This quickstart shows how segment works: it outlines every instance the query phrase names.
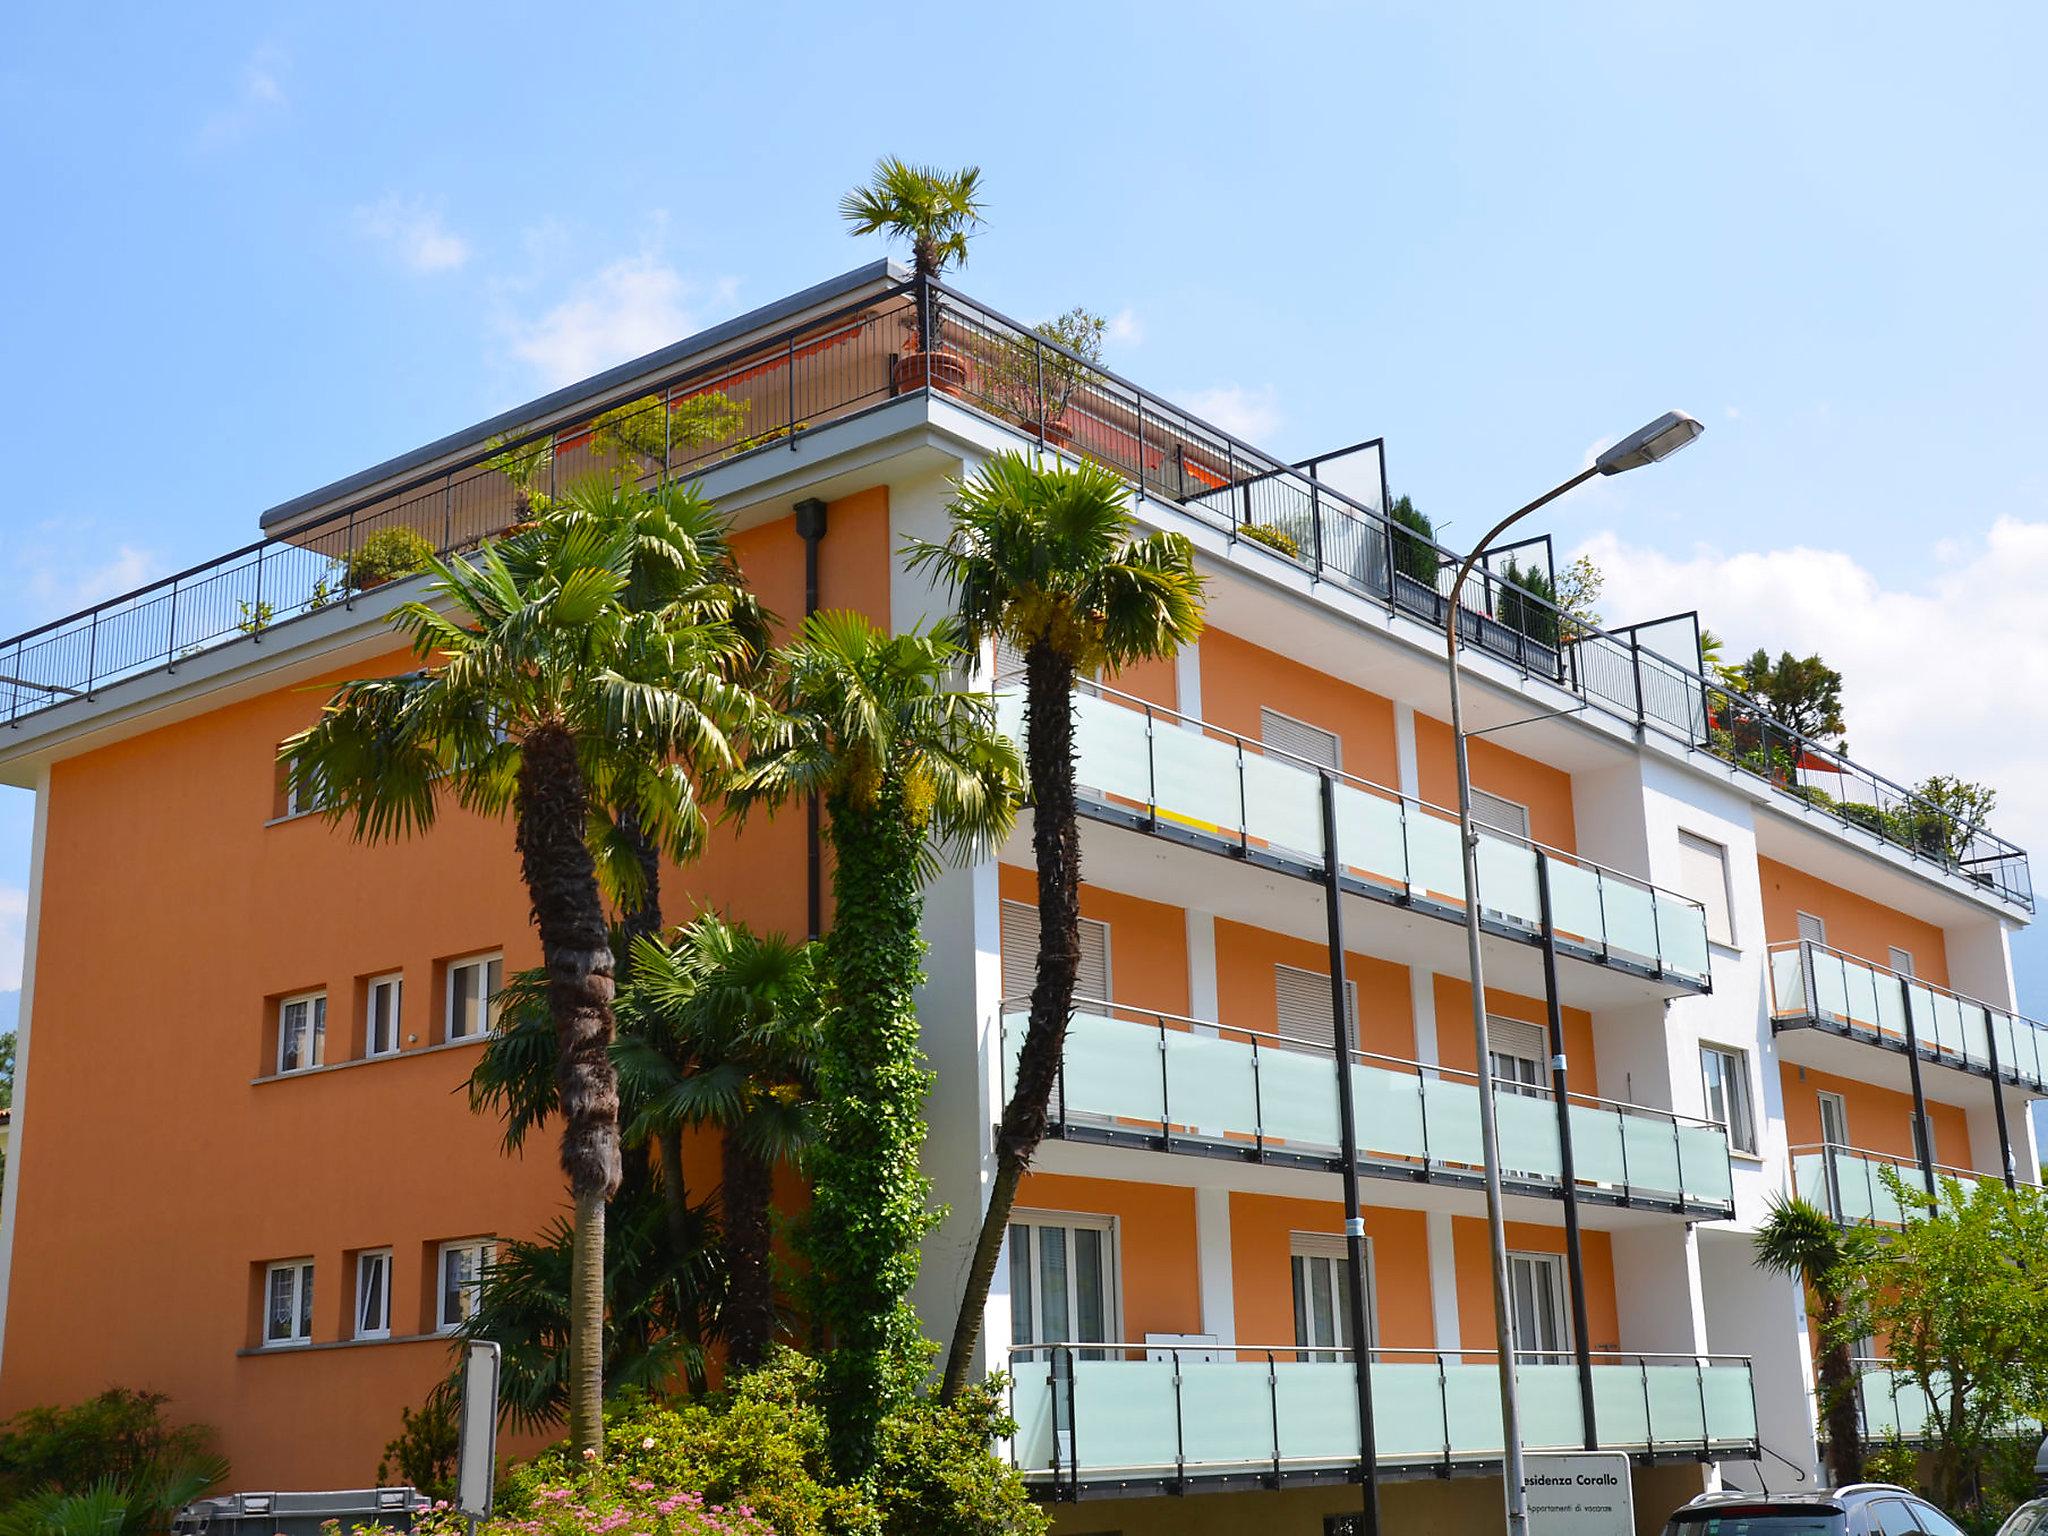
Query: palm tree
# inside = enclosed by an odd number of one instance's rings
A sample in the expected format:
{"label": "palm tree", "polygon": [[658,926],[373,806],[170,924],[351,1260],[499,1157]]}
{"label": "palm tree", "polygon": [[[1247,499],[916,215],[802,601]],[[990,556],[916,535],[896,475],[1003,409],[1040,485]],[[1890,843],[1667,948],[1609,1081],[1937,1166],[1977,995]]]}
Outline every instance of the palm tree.
{"label": "palm tree", "polygon": [[1078,887],[1080,881],[1072,694],[1078,676],[1172,654],[1202,632],[1202,584],[1188,539],[1168,532],[1140,537],[1126,508],[1126,485],[1115,473],[1091,462],[1053,469],[1012,452],[990,460],[973,479],[957,484],[951,537],[945,544],[915,543],[911,565],[934,568],[954,594],[961,624],[976,647],[995,635],[1024,655],[1028,761],[1041,940],[1026,1036],[1018,1059],[1016,1084],[996,1137],[997,1168],[947,1359],[942,1389],[948,1400],[964,1385],[1019,1184],[1044,1136],[1071,1013],[1080,946]]}
{"label": "palm tree", "polygon": [[920,1053],[913,995],[922,978],[921,891],[942,852],[976,857],[1006,834],[1014,819],[1021,771],[1014,748],[995,730],[992,702],[985,694],[957,690],[951,680],[968,655],[951,623],[890,638],[857,612],[820,611],[784,650],[777,703],[785,721],[735,782],[734,804],[771,806],[818,794],[825,804],[834,862],[834,916],[823,945],[833,987],[819,1062],[820,1130],[810,1164],[815,1180],[807,1247],[818,1276],[819,1311],[834,1340],[823,1371],[831,1456],[841,1478],[856,1481],[875,1466],[880,1420],[908,1394],[922,1367],[921,1332],[905,1298],[917,1274],[920,1241],[933,1223],[919,1157],[925,1130],[920,1106],[930,1083]]}
{"label": "palm tree", "polygon": [[929,282],[950,266],[965,265],[969,239],[983,222],[978,166],[949,172],[930,166],[914,166],[892,156],[878,159],[868,183],[849,191],[841,200],[840,211],[856,237],[878,233],[907,240],[911,249],[918,305],[914,324],[917,351],[930,352],[931,337],[927,334]]}
{"label": "palm tree", "polygon": [[1820,1345],[1818,1377],[1823,1419],[1827,1429],[1831,1470],[1838,1485],[1863,1479],[1863,1449],[1852,1354],[1853,1321],[1844,1284],[1873,1241],[1869,1228],[1843,1226],[1817,1205],[1798,1197],[1772,1196],[1766,1219],[1753,1236],[1755,1262],[1763,1269],[1801,1281],[1810,1299]]}
{"label": "palm tree", "polygon": [[793,1157],[806,1144],[815,1098],[820,1003],[814,946],[762,935],[707,913],[679,934],[672,946],[644,937],[634,944],[632,978],[621,997],[621,1078],[642,1106],[627,1128],[631,1140],[678,1137],[685,1126],[713,1124],[722,1128],[723,1234],[728,1285],[720,1321],[732,1365],[742,1371],[763,1363],[773,1342],[777,1316],[771,1262],[771,1180],[776,1163]]}
{"label": "palm tree", "polygon": [[658,845],[682,853],[700,844],[705,826],[697,774],[734,768],[733,736],[749,719],[750,695],[728,678],[736,645],[729,624],[702,622],[681,604],[637,612],[626,600],[636,548],[624,530],[586,519],[544,519],[532,531],[485,546],[473,560],[430,561],[430,600],[406,603],[391,616],[421,664],[415,672],[342,684],[315,725],[280,748],[294,790],[324,805],[327,818],[372,841],[426,832],[448,798],[472,813],[510,815],[549,983],[562,1133],[559,1157],[574,1201],[576,1246],[571,1325],[570,1435],[577,1450],[601,1448],[604,1212],[621,1176],[617,1077],[612,1064],[614,960],[593,845],[593,820],[600,807],[629,812]]}

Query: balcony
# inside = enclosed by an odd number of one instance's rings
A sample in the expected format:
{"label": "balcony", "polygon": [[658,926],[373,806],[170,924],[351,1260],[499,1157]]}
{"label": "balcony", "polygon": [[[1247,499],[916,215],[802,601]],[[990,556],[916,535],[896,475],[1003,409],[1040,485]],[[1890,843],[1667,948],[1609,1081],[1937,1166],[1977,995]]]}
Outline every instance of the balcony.
{"label": "balcony", "polygon": [[1909,1020],[1921,1060],[1990,1078],[1995,1054],[1998,1080],[2048,1094],[2048,1026],[1804,939],[1770,949],[1771,1010],[1774,1029],[1816,1028],[1904,1053],[1909,1049],[1906,1031]]}
{"label": "balcony", "polygon": [[[1855,1360],[1857,1402],[1866,1445],[1874,1445],[1895,1438],[1909,1445],[1924,1445],[1933,1438],[1931,1428],[1940,1413],[1926,1388],[1912,1375],[1895,1367],[1893,1360],[1875,1357],[1861,1357]],[[2032,1441],[2040,1436],[2042,1425],[2028,1418],[2007,1425],[2007,1433]],[[1933,1379],[1938,1395],[1946,1396],[1946,1376],[1937,1374]],[[1824,1437],[1826,1428],[1824,1416],[1820,1428]]]}
{"label": "balcony", "polygon": [[[807,435],[926,389],[1054,449],[1096,460],[1126,477],[1142,496],[1239,542],[1249,529],[1284,536],[1298,554],[1247,541],[1241,546],[1383,605],[1391,618],[1440,629],[1453,556],[1386,517],[1384,458],[1372,443],[1377,483],[1346,495],[1319,465],[1282,462],[963,295],[934,284],[928,296],[878,269],[851,275],[287,505],[265,521],[287,531],[0,643],[0,715],[9,725],[127,678],[156,672],[358,594],[350,563],[368,537],[389,527],[411,527],[444,553],[472,547],[522,518],[507,467],[524,465],[549,493],[595,471],[653,482],[699,476],[735,457],[796,451]],[[1701,676],[1696,641],[1664,638],[1665,625],[1598,631],[1481,567],[1463,598],[1460,626],[1469,651],[1569,693],[1603,715],[1744,770],[1808,816],[1826,816],[1844,834],[1885,844],[1937,872],[2031,911],[2030,875],[2025,851],[1771,720],[1759,704]],[[917,305],[926,302],[953,366],[920,365],[909,344]]]}
{"label": "balcony", "polygon": [[[1925,1189],[1921,1167],[1914,1159],[1829,1144],[1792,1147],[1790,1153],[1795,1193],[1826,1211],[1842,1225],[1868,1224],[1897,1229],[1926,1212],[1914,1201]],[[1939,1181],[1955,1180],[1967,1194],[1985,1174],[1938,1164],[1933,1168]],[[1892,1168],[1906,1184],[1909,1199],[1901,1201],[1881,1174],[1884,1168]]]}
{"label": "balcony", "polygon": [[[1346,1351],[1231,1347],[1192,1349],[1130,1344],[1079,1344],[1012,1350],[1011,1411],[1019,1426],[1011,1448],[1013,1463],[1055,1499],[1345,1480],[1354,1473],[1360,1456],[1355,1371]],[[1742,1457],[1756,1455],[1757,1425],[1749,1361],[1728,1356],[1595,1356],[1594,1407],[1599,1447],[1642,1459]],[[1380,1349],[1372,1352],[1371,1377],[1377,1463],[1383,1472],[1442,1475],[1497,1467],[1503,1455],[1497,1366],[1490,1352]],[[1525,1447],[1530,1450],[1585,1450],[1576,1365],[1532,1362],[1519,1367]]]}
{"label": "balcony", "polygon": [[[1082,814],[1308,879],[1323,878],[1320,768],[1308,761],[1092,683],[1075,695],[1075,752]],[[1699,903],[1606,867],[1490,829],[1480,829],[1478,859],[1479,893],[1487,932],[1529,946],[1542,945],[1539,851],[1548,865],[1556,940],[1561,954],[1693,993],[1711,990],[1705,916]],[[1348,775],[1335,774],[1338,852],[1346,892],[1463,925],[1463,880],[1456,814]],[[997,693],[998,722],[1021,741],[1024,709],[1021,693],[1005,688]]]}
{"label": "balcony", "polygon": [[[1070,1023],[1051,1132],[1062,1138],[1251,1162],[1334,1169],[1342,1166],[1337,1090],[1330,1052],[1278,1037],[1167,1015],[1083,1002]],[[1730,1158],[1723,1127],[1657,1110],[1573,1094],[1569,1106],[1576,1190],[1582,1201],[1676,1212],[1698,1219],[1726,1219],[1734,1215]],[[1472,1074],[1355,1052],[1351,1064],[1362,1173],[1383,1179],[1477,1187],[1484,1181],[1478,1085]],[[1559,1193],[1562,1171],[1555,1097],[1547,1088],[1496,1089],[1496,1125],[1504,1181],[1511,1191],[1547,1199]],[[1027,1020],[1023,1001],[1006,1006],[1001,1020],[1005,1100],[1010,1096]]]}

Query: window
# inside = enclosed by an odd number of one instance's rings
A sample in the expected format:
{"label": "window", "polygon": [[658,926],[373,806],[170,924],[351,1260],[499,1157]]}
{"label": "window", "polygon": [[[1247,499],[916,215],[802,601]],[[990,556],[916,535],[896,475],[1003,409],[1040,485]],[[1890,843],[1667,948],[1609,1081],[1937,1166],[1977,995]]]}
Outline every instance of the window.
{"label": "window", "polygon": [[269,1264],[265,1278],[265,1315],[263,1341],[266,1348],[302,1345],[311,1341],[314,1264],[308,1258]]}
{"label": "window", "polygon": [[389,1249],[359,1253],[356,1269],[355,1336],[359,1339],[381,1339],[390,1337],[392,1253]]}
{"label": "window", "polygon": [[1850,1146],[1847,1118],[1846,1101],[1841,1094],[1820,1090],[1817,1095],[1822,1139],[1825,1144],[1840,1147]]}
{"label": "window", "polygon": [[1526,841],[1530,835],[1529,813],[1526,806],[1475,787],[1471,788],[1471,814],[1476,822]]}
{"label": "window", "polygon": [[1573,1349],[1566,1306],[1566,1285],[1563,1256],[1554,1254],[1510,1253],[1508,1259],[1510,1294],[1518,1358],[1530,1363],[1563,1364]]}
{"label": "window", "polygon": [[1746,1052],[1736,1048],[1701,1044],[1701,1062],[1707,1118],[1721,1122],[1725,1126],[1731,1147],[1742,1152],[1755,1154],[1757,1147]]}
{"label": "window", "polygon": [[451,963],[448,968],[448,991],[445,1038],[451,1040],[479,1037],[495,1027],[497,1016],[497,997],[502,985],[502,955],[489,955]]}
{"label": "window", "polygon": [[1886,1499],[1874,1503],[1871,1507],[1873,1530],[1884,1536],[1921,1536],[1922,1528],[1915,1518],[1913,1509],[1904,1500]]}
{"label": "window", "polygon": [[443,1332],[455,1331],[477,1311],[483,1277],[493,1259],[495,1245],[489,1238],[443,1244],[440,1250],[437,1316],[437,1328]]}
{"label": "window", "polygon": [[1723,845],[1681,830],[1679,834],[1680,876],[1679,888],[1685,894],[1701,902],[1705,910],[1707,936],[1711,942],[1729,947],[1734,945],[1727,850]]}
{"label": "window", "polygon": [[[1106,1218],[1050,1216],[1013,1220],[1008,1231],[1013,1345],[1101,1342],[1114,1339],[1113,1226]],[[1106,1359],[1106,1351],[1084,1351],[1081,1358]]]}
{"label": "window", "polygon": [[1540,1097],[1546,1089],[1547,1055],[1543,1028],[1521,1021],[1488,1015],[1489,1055],[1492,1069],[1499,1090]]}
{"label": "window", "polygon": [[288,1073],[319,1066],[323,1063],[327,1000],[324,993],[307,993],[281,1000],[279,1007],[277,1071]]}
{"label": "window", "polygon": [[396,974],[372,979],[368,984],[365,1029],[365,1055],[374,1057],[392,1054],[400,1050],[400,1028],[402,1012],[402,977]]}
{"label": "window", "polygon": [[1915,961],[1911,951],[1895,946],[1889,946],[1890,967],[1895,974],[1903,977],[1912,978],[1915,974]]}
{"label": "window", "polygon": [[[1929,1536],[1965,1536],[1958,1525],[1931,1505],[1917,1499],[1909,1502],[1909,1507],[1917,1519],[1919,1530]],[[2039,1531],[2040,1525],[2036,1524],[2030,1528]]]}
{"label": "window", "polygon": [[1910,1131],[1915,1160],[1928,1163],[1940,1163],[1935,1125],[1931,1116],[1924,1120],[1918,1115],[1909,1112]]}
{"label": "window", "polygon": [[[1296,1345],[1305,1352],[1300,1358],[1312,1361],[1335,1362],[1348,1358],[1337,1352],[1351,1348],[1349,1259],[1344,1240],[1320,1234],[1294,1233],[1291,1238],[1290,1259]],[[1376,1345],[1376,1304],[1371,1243],[1367,1241],[1365,1259],[1367,1348]]]}
{"label": "window", "polygon": [[1260,713],[1260,734],[1262,744],[1320,767],[1335,770],[1341,768],[1341,742],[1334,733],[1262,706]]}
{"label": "window", "polygon": [[[1034,987],[1041,930],[1037,907],[1022,902],[1003,900],[1001,907],[1001,947],[1003,996],[1007,999],[1027,998]],[[1110,932],[1108,923],[1083,918],[1080,922],[1080,955],[1075,984],[1076,1002],[1104,1002],[1110,999]]]}
{"label": "window", "polygon": [[[1328,974],[1282,964],[1274,965],[1276,996],[1276,1036],[1329,1052],[1332,1042],[1330,979]],[[1347,978],[1345,988],[1347,1038],[1352,1049],[1359,1047],[1357,983]]]}
{"label": "window", "polygon": [[282,817],[294,817],[310,814],[325,808],[328,798],[323,784],[295,782],[292,770],[298,761],[295,757],[290,763],[281,762],[278,767]]}
{"label": "window", "polygon": [[1797,937],[1801,942],[1827,946],[1827,931],[1824,919],[1811,913],[1800,912],[1796,914],[1797,928]]}

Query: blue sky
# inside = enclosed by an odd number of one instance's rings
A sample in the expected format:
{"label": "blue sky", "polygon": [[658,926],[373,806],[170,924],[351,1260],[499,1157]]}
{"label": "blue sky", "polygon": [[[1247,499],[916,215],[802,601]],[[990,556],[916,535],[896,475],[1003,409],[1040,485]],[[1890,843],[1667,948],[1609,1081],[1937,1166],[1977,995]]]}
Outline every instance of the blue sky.
{"label": "blue sky", "polygon": [[[618,3],[585,15],[513,6],[30,7],[12,20],[0,74],[0,142],[16,217],[1,253],[0,430],[17,478],[0,523],[0,633],[14,631],[250,539],[261,508],[880,252],[844,234],[834,204],[878,153],[984,166],[992,213],[963,285],[1027,319],[1083,304],[1114,317],[1113,365],[1291,457],[1383,433],[1392,477],[1457,541],[1584,462],[1589,450],[1672,405],[1709,423],[1701,444],[1657,471],[1588,487],[1547,516],[1564,549],[1589,544],[1609,568],[1611,622],[1697,604],[1737,645],[1819,647],[1845,671],[1852,750],[1898,778],[1951,770],[2000,786],[2002,831],[2048,851],[2048,603],[2048,477],[2028,445],[2044,408],[2043,201],[2036,164],[2048,113],[2033,75],[2048,35],[2040,8],[1972,7],[1966,25],[1903,6],[1063,6],[948,9],[917,24],[771,4],[711,11]],[[0,791],[0,990],[16,971],[29,797]],[[2048,1009],[2048,949],[2024,942],[2022,1002]]]}

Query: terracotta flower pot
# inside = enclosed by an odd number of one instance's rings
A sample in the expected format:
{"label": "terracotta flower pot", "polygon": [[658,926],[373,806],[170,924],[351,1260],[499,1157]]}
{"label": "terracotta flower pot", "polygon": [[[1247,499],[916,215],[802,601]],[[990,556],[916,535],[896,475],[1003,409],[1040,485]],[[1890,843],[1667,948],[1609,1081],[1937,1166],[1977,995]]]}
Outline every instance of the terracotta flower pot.
{"label": "terracotta flower pot", "polygon": [[1070,445],[1074,438],[1074,433],[1066,424],[1064,415],[1048,419],[1038,425],[1038,431],[1047,447],[1064,448]]}
{"label": "terracotta flower pot", "polygon": [[895,362],[894,377],[896,392],[902,394],[929,387],[950,394],[964,394],[968,378],[968,368],[965,358],[950,349],[940,348],[928,352],[910,351],[899,356]]}

